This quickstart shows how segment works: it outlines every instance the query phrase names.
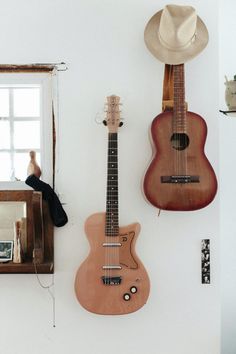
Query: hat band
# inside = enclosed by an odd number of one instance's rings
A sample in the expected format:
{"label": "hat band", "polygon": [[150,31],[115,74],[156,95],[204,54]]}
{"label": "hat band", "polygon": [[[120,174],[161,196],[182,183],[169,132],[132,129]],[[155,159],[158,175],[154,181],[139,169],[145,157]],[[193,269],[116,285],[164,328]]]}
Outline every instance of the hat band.
{"label": "hat band", "polygon": [[185,44],[180,46],[172,47],[162,38],[160,33],[158,30],[158,36],[160,41],[163,46],[172,51],[174,51],[178,50],[182,51],[186,49],[188,47],[195,41],[196,37],[196,31],[189,41]]}

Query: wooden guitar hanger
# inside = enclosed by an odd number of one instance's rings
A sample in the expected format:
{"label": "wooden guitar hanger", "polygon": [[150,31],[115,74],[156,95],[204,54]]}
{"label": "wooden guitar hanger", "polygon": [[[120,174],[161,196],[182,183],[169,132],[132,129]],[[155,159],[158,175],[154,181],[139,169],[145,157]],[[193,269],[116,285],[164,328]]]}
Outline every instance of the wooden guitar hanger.
{"label": "wooden guitar hanger", "polygon": [[[163,87],[162,106],[162,111],[173,111],[174,103],[174,84],[173,69],[173,65],[165,64],[164,71]],[[186,108],[186,112],[188,108],[187,102],[185,102]]]}

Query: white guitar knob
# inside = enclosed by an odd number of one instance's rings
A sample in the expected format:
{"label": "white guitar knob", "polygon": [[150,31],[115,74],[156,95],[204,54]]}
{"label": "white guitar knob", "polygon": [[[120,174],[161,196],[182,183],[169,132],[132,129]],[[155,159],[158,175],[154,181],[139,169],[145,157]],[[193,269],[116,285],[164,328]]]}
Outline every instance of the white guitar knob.
{"label": "white guitar knob", "polygon": [[123,299],[126,301],[129,301],[131,297],[130,294],[126,293],[123,295]]}
{"label": "white guitar knob", "polygon": [[135,294],[137,292],[137,288],[134,286],[133,286],[130,288],[130,292],[133,294]]}

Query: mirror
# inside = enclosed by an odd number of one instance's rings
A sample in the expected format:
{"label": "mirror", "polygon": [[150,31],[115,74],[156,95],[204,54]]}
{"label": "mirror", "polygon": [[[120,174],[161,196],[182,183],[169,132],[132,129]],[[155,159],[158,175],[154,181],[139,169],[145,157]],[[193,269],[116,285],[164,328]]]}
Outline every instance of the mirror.
{"label": "mirror", "polygon": [[14,236],[16,221],[18,226],[21,237],[21,250],[23,257],[27,252],[27,230],[26,223],[27,219],[26,206],[26,202],[8,201],[4,202],[0,202],[0,241],[14,241]]}
{"label": "mirror", "polygon": [[25,224],[27,215],[26,212],[26,202],[20,202],[12,201],[10,202],[0,202],[0,240],[13,240],[14,238],[14,222],[19,221],[23,224]]}

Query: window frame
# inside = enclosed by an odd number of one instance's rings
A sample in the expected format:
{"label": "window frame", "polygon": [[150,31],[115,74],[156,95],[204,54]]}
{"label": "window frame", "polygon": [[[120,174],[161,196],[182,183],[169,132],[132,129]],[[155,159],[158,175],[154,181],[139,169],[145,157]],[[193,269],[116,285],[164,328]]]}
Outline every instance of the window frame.
{"label": "window frame", "polygon": [[[52,77],[52,72],[32,72],[28,73],[22,72],[0,73],[0,88],[17,86],[32,85],[30,86],[39,85],[40,87],[40,121],[41,125],[40,134],[40,144],[41,160],[42,180],[50,184],[53,184],[53,118],[52,113],[53,101],[52,86],[53,88]],[[0,190],[4,190],[9,189],[9,190],[20,189],[31,189],[25,183],[24,181],[0,181]]]}

